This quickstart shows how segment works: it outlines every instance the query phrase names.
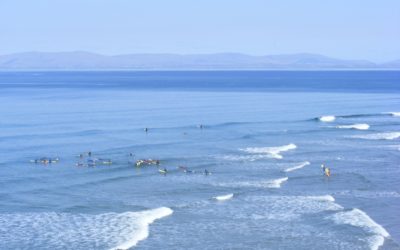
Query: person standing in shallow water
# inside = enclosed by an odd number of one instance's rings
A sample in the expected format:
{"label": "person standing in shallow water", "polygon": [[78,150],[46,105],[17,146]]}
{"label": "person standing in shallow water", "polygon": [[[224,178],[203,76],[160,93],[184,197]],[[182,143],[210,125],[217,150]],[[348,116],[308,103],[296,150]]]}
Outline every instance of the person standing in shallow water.
{"label": "person standing in shallow water", "polygon": [[323,174],[328,177],[330,176],[330,169],[323,164],[322,163],[321,167],[323,171]]}
{"label": "person standing in shallow water", "polygon": [[330,170],[327,166],[325,169],[325,175],[328,177],[330,177]]}

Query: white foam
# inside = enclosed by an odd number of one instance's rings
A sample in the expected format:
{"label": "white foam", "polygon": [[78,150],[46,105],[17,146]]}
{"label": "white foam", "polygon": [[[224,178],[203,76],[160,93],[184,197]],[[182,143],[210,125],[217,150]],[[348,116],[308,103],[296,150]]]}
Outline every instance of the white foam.
{"label": "white foam", "polygon": [[384,243],[385,238],[382,236],[378,235],[374,235],[367,238],[368,242],[371,249],[372,250],[378,250]]}
{"label": "white foam", "polygon": [[310,165],[310,162],[306,161],[307,162],[304,162],[298,165],[288,168],[283,171],[287,172],[290,172],[295,170],[300,169],[308,165]]}
{"label": "white foam", "polygon": [[220,183],[216,184],[219,186],[228,187],[248,187],[267,188],[280,188],[283,182],[284,182],[288,180],[288,177],[284,177],[284,178],[275,179],[271,180],[261,181],[242,181],[226,183]]}
{"label": "white foam", "polygon": [[263,155],[260,154],[256,155],[226,155],[222,157],[222,159],[232,161],[254,161],[267,158],[272,158],[268,155]]}
{"label": "white foam", "polygon": [[329,115],[327,116],[323,116],[319,117],[319,121],[324,122],[332,122],[337,118],[334,116]]}
{"label": "white foam", "polygon": [[253,218],[258,220],[263,219],[287,221],[291,221],[292,224],[294,220],[300,218],[304,214],[311,214],[318,213],[324,211],[339,211],[344,208],[331,200],[334,198],[329,195],[324,195],[322,196],[259,196],[245,197],[243,206],[247,206],[251,204],[259,204],[260,208],[257,212],[252,212]]}
{"label": "white foam", "polygon": [[368,240],[370,247],[375,250],[382,246],[384,242],[384,238],[390,237],[390,235],[382,226],[377,223],[372,219],[364,212],[356,208],[350,211],[339,212],[335,214],[331,217],[335,223],[340,224],[346,224],[361,228],[365,231],[372,234],[374,235],[370,237],[369,236]]}
{"label": "white foam", "polygon": [[396,139],[400,137],[400,132],[386,132],[382,133],[380,133],[364,135],[351,136],[354,138],[364,139],[375,140],[392,140]]}
{"label": "white foam", "polygon": [[48,212],[0,214],[0,227],[2,231],[0,244],[0,248],[4,248],[6,242],[8,246],[20,246],[17,248],[41,249],[45,248],[54,249],[129,249],[136,245],[138,242],[147,238],[149,234],[149,225],[156,220],[174,213],[170,208],[164,207],[159,208],[136,212],[89,214],[61,213]]}
{"label": "white foam", "polygon": [[213,198],[219,201],[225,201],[233,198],[234,194],[230,193],[232,194],[223,195],[214,197]]}
{"label": "white foam", "polygon": [[273,188],[280,188],[282,183],[287,181],[288,179],[288,177],[284,177],[284,178],[277,179],[270,181],[270,187]]}
{"label": "white foam", "polygon": [[367,130],[371,127],[367,124],[363,123],[364,124],[360,124],[346,125],[341,125],[337,126],[337,128],[348,129],[365,130]]}
{"label": "white foam", "polygon": [[400,112],[389,112],[387,113],[395,117],[400,117]]}
{"label": "white foam", "polygon": [[159,208],[148,211],[141,212],[142,214],[141,218],[139,219],[137,223],[141,225],[141,230],[134,235],[127,241],[117,246],[118,247],[111,248],[112,250],[127,249],[131,248],[137,244],[138,242],[147,238],[149,234],[149,231],[148,226],[156,220],[171,215],[173,212],[173,210],[169,208],[165,207],[160,207],[162,208]]}
{"label": "white foam", "polygon": [[347,190],[345,191],[337,192],[336,194],[343,196],[347,196],[365,198],[400,198],[400,193],[395,191],[365,191],[355,190],[349,191],[351,190]]}
{"label": "white foam", "polygon": [[296,149],[297,147],[294,143],[286,145],[277,147],[250,147],[240,150],[253,154],[266,154],[268,157],[278,159],[282,159],[283,157],[284,156],[280,155],[281,152],[285,152],[291,150]]}
{"label": "white foam", "polygon": [[321,196],[307,196],[307,198],[314,200],[323,201],[327,201],[334,202],[335,200],[333,196],[329,195],[325,195]]}

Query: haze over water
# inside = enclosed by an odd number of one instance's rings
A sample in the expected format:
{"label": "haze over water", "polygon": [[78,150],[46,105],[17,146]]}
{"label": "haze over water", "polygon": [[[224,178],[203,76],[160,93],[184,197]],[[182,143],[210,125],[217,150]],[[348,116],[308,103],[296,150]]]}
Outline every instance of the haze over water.
{"label": "haze over water", "polygon": [[[400,204],[399,176],[400,148],[400,73],[396,71],[309,71],[165,72],[0,72],[0,79],[0,223],[0,249],[293,249],[400,249],[400,221],[398,215]],[[80,153],[89,151],[97,158],[112,159],[113,164],[77,167]],[[168,169],[167,175],[159,174],[157,166],[135,167],[132,161],[149,158],[161,160],[160,168]],[[46,165],[29,162],[40,157],[60,157],[60,162]],[[331,177],[322,176],[321,163],[331,168]],[[185,173],[179,166],[185,166],[190,171]],[[212,175],[203,175],[206,168]]]}

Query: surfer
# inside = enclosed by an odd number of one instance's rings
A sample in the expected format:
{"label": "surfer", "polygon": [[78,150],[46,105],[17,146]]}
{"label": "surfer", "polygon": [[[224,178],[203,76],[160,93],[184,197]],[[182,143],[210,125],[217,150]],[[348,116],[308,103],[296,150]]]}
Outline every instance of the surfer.
{"label": "surfer", "polygon": [[330,175],[330,170],[327,166],[325,169],[325,174],[328,178]]}
{"label": "surfer", "polygon": [[321,167],[323,171],[323,174],[328,177],[330,176],[330,169],[323,164],[322,163]]}

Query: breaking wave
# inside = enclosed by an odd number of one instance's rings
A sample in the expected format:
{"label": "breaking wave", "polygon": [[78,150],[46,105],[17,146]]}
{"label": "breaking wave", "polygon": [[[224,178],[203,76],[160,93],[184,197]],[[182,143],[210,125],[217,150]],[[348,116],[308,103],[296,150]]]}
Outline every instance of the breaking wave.
{"label": "breaking wave", "polygon": [[324,122],[332,122],[337,118],[334,116],[329,115],[327,116],[322,116],[318,118],[319,121]]}
{"label": "breaking wave", "polygon": [[253,154],[266,154],[268,157],[278,159],[282,159],[283,157],[280,153],[295,149],[298,147],[294,144],[290,144],[286,145],[277,147],[250,147],[240,150]]}
{"label": "breaking wave", "polygon": [[38,213],[30,213],[0,214],[0,232],[2,240],[0,243],[0,249],[11,248],[20,248],[41,249],[45,248],[54,249],[66,248],[71,249],[128,249],[134,247],[138,242],[147,238],[149,234],[149,225],[158,219],[171,215],[174,211],[164,206],[159,208],[138,212],[110,213],[106,213],[94,215],[90,214],[77,214],[48,212]]}
{"label": "breaking wave", "polygon": [[389,112],[386,114],[388,114],[395,117],[400,117],[400,112]]}
{"label": "breaking wave", "polygon": [[307,162],[304,162],[298,165],[285,169],[284,172],[290,172],[295,170],[300,169],[308,165],[310,165],[310,162],[306,161]]}
{"label": "breaking wave", "polygon": [[337,128],[348,129],[365,130],[367,130],[371,127],[367,124],[363,123],[361,124],[345,125],[338,125]]}
{"label": "breaking wave", "polygon": [[329,195],[324,195],[322,196],[307,196],[308,199],[320,201],[325,201],[334,202],[335,200],[333,196]]}
{"label": "breaking wave", "polygon": [[323,122],[332,122],[336,120],[338,118],[357,118],[370,117],[389,116],[387,115],[394,116],[400,116],[400,112],[386,112],[384,113],[378,113],[362,114],[358,114],[340,115],[335,115],[337,116],[331,115],[327,115],[315,118],[312,120],[315,120]]}
{"label": "breaking wave", "polygon": [[232,193],[230,194],[224,195],[213,197],[215,200],[221,201],[225,201],[233,198],[234,194]]}
{"label": "breaking wave", "polygon": [[368,238],[368,242],[371,249],[375,250],[379,249],[379,247],[383,245],[384,239],[390,237],[389,233],[380,225],[372,219],[364,212],[356,208],[349,211],[338,212],[331,217],[335,223],[340,224],[347,224],[353,226],[362,228],[365,231],[373,235]]}

